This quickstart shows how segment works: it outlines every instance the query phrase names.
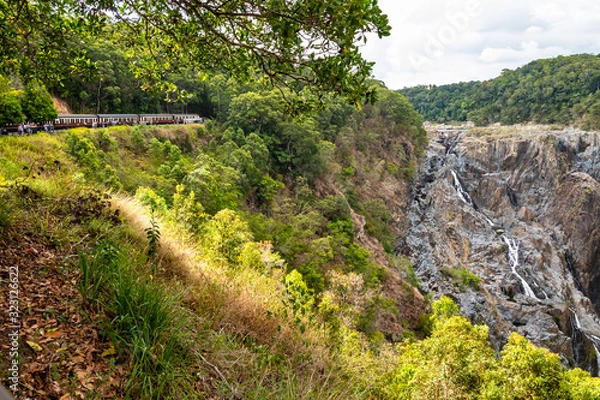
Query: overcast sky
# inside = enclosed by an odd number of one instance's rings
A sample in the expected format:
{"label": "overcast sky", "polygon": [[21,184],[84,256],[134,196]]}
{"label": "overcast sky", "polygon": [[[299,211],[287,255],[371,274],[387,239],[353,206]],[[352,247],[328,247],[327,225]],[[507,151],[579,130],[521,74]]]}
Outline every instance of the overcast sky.
{"label": "overcast sky", "polygon": [[504,68],[514,69],[536,59],[582,53],[600,54],[600,0],[379,0],[379,5],[388,16],[392,27],[391,36],[380,40],[375,36],[370,38],[362,53],[368,60],[375,61],[374,74],[377,79],[383,80],[388,88],[395,89],[422,84],[442,84],[464,81],[489,79],[498,76]]}

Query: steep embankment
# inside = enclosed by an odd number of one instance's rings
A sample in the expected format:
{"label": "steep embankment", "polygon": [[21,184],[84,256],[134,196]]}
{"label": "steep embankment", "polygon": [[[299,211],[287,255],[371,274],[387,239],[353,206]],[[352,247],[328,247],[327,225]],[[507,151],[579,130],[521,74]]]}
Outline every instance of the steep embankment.
{"label": "steep embankment", "polygon": [[[286,398],[363,398],[382,387],[373,377],[381,376],[383,367],[395,361],[390,350],[384,360],[364,352],[372,349],[391,350],[387,339],[396,342],[411,335],[428,303],[414,286],[402,279],[409,270],[393,257],[393,221],[402,218],[408,185],[424,135],[420,120],[403,97],[391,93],[387,103],[400,111],[392,118],[379,108],[367,107],[361,112],[340,106],[336,113],[346,118],[285,118],[276,95],[241,94],[225,127],[213,121],[204,126],[82,128],[56,134],[0,138],[0,232],[11,239],[0,242],[14,256],[0,261],[4,273],[15,263],[21,267],[22,298],[27,304],[28,316],[21,336],[34,345],[20,347],[20,371],[23,381],[32,377],[42,389],[19,385],[19,393],[26,396],[62,396],[95,391],[109,397],[154,398],[158,397]],[[64,279],[43,279],[51,291],[39,290],[33,285],[41,269],[54,272],[63,268]],[[93,350],[82,353],[77,328],[92,333]],[[260,122],[252,112],[260,100],[272,107]],[[51,318],[43,305],[47,292],[53,312],[60,312],[60,318]],[[117,214],[107,209],[105,200],[112,197]],[[68,285],[63,301],[58,299],[62,285]],[[4,356],[0,361],[5,367],[14,361]],[[2,303],[11,300],[3,289]],[[22,249],[27,242],[33,250]]]}
{"label": "steep embankment", "polygon": [[418,172],[409,218],[412,226],[400,249],[411,258],[424,288],[436,295],[448,294],[460,304],[462,312],[472,320],[484,322],[490,326],[492,339],[499,349],[512,331],[518,332],[536,343],[560,354],[565,362],[572,362],[597,374],[600,348],[599,292],[600,216],[600,134],[579,131],[549,132],[532,131],[525,128],[498,128],[464,133],[435,135],[427,152],[427,159]]}

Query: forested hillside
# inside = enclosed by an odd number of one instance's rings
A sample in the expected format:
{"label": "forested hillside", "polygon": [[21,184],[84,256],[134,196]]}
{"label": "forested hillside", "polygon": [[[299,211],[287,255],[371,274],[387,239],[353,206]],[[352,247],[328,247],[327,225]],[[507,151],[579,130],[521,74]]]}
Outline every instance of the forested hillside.
{"label": "forested hillside", "polygon": [[530,122],[549,124],[575,124],[587,129],[600,129],[600,56],[583,54],[571,56],[537,60],[515,70],[504,70],[501,76],[487,81],[462,83],[437,86],[421,86],[399,90],[427,120],[438,122],[461,121],[471,120],[480,126],[498,122],[506,125]]}
{"label": "forested hillside", "polygon": [[21,395],[42,398],[95,396],[143,398],[350,399],[522,399],[593,399],[599,395],[600,384],[586,372],[563,368],[558,356],[533,346],[520,336],[514,334],[498,356],[490,346],[487,327],[471,325],[448,297],[429,305],[419,292],[409,260],[392,255],[395,239],[402,231],[408,184],[426,142],[420,118],[401,95],[380,88],[380,103],[358,110],[332,99],[323,112],[294,117],[287,114],[279,92],[258,87],[233,87],[224,123],[167,127],[115,127],[95,130],[79,129],[51,135],[0,138],[0,201],[1,261],[18,266],[24,312],[20,353]]}

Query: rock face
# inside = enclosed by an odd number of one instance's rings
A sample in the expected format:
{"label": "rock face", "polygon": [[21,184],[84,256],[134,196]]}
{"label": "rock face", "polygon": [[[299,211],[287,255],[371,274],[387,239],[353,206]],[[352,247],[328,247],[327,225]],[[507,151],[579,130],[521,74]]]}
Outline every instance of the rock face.
{"label": "rock face", "polygon": [[[464,314],[474,322],[489,324],[492,342],[499,350],[512,330],[520,333],[539,346],[546,347],[562,356],[565,363],[575,364],[598,376],[600,360],[600,191],[600,134],[577,131],[554,133],[517,131],[493,136],[465,133],[434,137],[412,187],[412,198],[408,216],[410,227],[398,250],[411,258],[423,289],[437,296],[447,295],[455,299]],[[478,285],[459,281],[470,273],[477,275],[481,280]],[[462,275],[447,272],[462,271]]]}

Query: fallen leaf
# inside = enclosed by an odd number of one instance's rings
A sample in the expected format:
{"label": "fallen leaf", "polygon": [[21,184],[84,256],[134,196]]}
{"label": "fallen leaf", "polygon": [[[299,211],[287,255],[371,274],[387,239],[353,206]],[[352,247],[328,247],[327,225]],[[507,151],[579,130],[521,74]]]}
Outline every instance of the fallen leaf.
{"label": "fallen leaf", "polygon": [[31,247],[26,251],[29,253],[34,254],[36,255],[40,253],[35,249],[32,247]]}
{"label": "fallen leaf", "polygon": [[71,358],[71,361],[76,364],[81,363],[83,363],[85,359],[81,356],[75,356]]}
{"label": "fallen leaf", "polygon": [[89,376],[88,371],[84,371],[80,370],[79,371],[75,371],[79,379],[82,384],[86,389],[91,390],[95,389],[94,382],[94,378]]}
{"label": "fallen leaf", "polygon": [[38,352],[42,351],[42,347],[37,343],[33,341],[26,341],[26,342],[34,351]]}
{"label": "fallen leaf", "polygon": [[116,354],[116,351],[113,345],[111,345],[108,349],[101,353],[102,357],[104,357]]}
{"label": "fallen leaf", "polygon": [[44,336],[48,338],[56,338],[62,335],[62,332],[58,331],[53,331],[51,332],[46,332],[46,334]]}

